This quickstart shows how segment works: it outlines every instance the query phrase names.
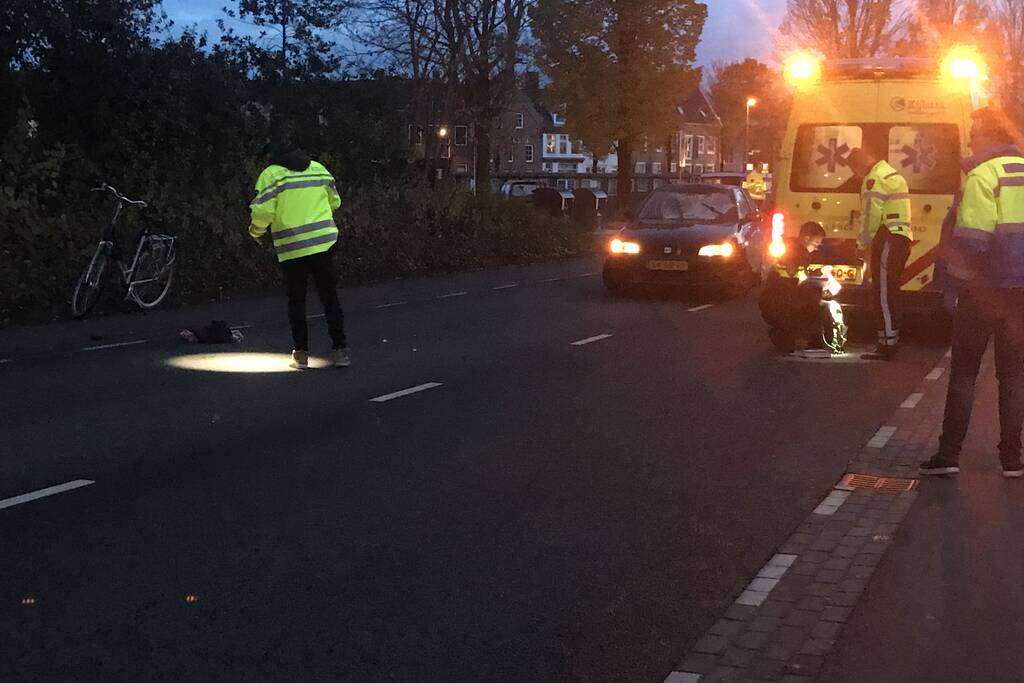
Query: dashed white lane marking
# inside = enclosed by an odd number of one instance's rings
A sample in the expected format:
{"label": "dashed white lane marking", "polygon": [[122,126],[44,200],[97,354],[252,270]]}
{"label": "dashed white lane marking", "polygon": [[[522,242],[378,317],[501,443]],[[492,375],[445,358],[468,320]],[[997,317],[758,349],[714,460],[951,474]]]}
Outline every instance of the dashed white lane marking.
{"label": "dashed white lane marking", "polygon": [[936,367],[930,372],[926,375],[925,379],[932,381],[937,380],[944,374],[945,368],[941,367]]}
{"label": "dashed white lane marking", "polygon": [[595,276],[600,274],[600,272],[586,272],[588,273],[584,273],[571,276],[571,277],[576,278],[582,278]]}
{"label": "dashed white lane marking", "polygon": [[688,309],[688,312],[697,312],[711,308],[714,304],[704,304],[704,305],[693,307]]}
{"label": "dashed white lane marking", "polygon": [[875,435],[870,439],[866,445],[869,448],[883,448],[892,436],[896,433],[897,429],[895,426],[884,426],[879,428]]}
{"label": "dashed white lane marking", "polygon": [[614,335],[605,333],[583,339],[577,341],[571,342],[571,345],[576,346],[581,346],[605,339],[609,338]]}
{"label": "dashed white lane marking", "polygon": [[502,290],[519,287],[519,284],[517,283],[508,284],[492,287],[492,291]]}
{"label": "dashed white lane marking", "polygon": [[796,554],[775,554],[735,601],[736,604],[754,606],[760,606],[765,600],[797,558]]}
{"label": "dashed white lane marking", "polygon": [[4,359],[0,359],[0,365],[12,362],[12,359],[8,358],[2,358]]}
{"label": "dashed white lane marking", "polygon": [[947,358],[951,358],[952,356],[952,350],[950,347],[945,354],[946,359]]}
{"label": "dashed white lane marking", "polygon": [[673,671],[668,676],[663,683],[699,683],[702,675],[698,674],[685,672]]}
{"label": "dashed white lane marking", "polygon": [[149,342],[148,338],[145,340],[140,340],[108,344],[85,347],[80,350],[86,352],[108,349],[130,346],[144,344]]}
{"label": "dashed white lane marking", "polygon": [[373,308],[377,309],[382,309],[404,305],[408,303],[407,301],[399,301],[397,302],[392,302],[378,305]]}
{"label": "dashed white lane marking", "polygon": [[10,498],[0,500],[0,509],[8,508],[14,506],[41,498],[58,494],[93,484],[95,482],[91,480],[75,480],[62,484],[53,486]]}
{"label": "dashed white lane marking", "polygon": [[373,402],[381,403],[434,388],[442,386],[442,383],[430,382],[409,388],[369,399]]}
{"label": "dashed white lane marking", "polygon": [[832,516],[837,511],[851,494],[851,491],[839,490],[833,490],[819,505],[813,512],[819,515]]}
{"label": "dashed white lane marking", "polygon": [[324,318],[326,314],[320,313],[322,314],[309,315],[307,316],[307,320],[317,319],[320,318]]}
{"label": "dashed white lane marking", "polygon": [[461,291],[457,292],[454,292],[441,295],[435,297],[440,300],[445,299],[453,298],[467,295],[470,292],[466,291]]}
{"label": "dashed white lane marking", "polygon": [[564,278],[560,277],[552,277],[554,278],[550,278],[539,280],[538,283],[548,283],[553,282],[560,281]]}
{"label": "dashed white lane marking", "polygon": [[923,397],[923,393],[912,393],[901,403],[900,408],[911,409],[915,408]]}

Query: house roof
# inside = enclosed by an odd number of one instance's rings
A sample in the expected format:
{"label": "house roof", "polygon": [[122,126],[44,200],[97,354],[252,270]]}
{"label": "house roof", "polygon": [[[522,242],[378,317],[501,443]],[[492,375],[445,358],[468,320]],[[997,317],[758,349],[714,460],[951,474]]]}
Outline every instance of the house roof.
{"label": "house roof", "polygon": [[700,87],[696,87],[691,93],[676,109],[677,113],[681,116],[686,123],[699,124],[721,124],[721,120],[711,105],[710,100]]}

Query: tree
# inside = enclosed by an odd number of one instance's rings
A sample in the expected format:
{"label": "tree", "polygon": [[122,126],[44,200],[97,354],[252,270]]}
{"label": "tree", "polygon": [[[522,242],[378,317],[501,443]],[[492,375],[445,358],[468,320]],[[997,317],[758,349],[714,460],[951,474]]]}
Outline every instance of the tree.
{"label": "tree", "polygon": [[582,140],[596,154],[614,148],[618,156],[617,184],[620,198],[628,196],[631,185],[633,148],[644,136],[662,141],[678,129],[677,105],[699,82],[699,74],[691,68],[707,12],[706,6],[694,0],[539,0],[532,13],[538,65],[552,83],[548,91],[551,104],[565,107],[568,132]]}
{"label": "tree", "polygon": [[903,33],[907,22],[906,15],[899,10],[898,0],[787,0],[787,14],[780,28],[780,47],[787,51],[796,48],[813,49],[830,58],[864,58],[886,53],[891,50]]}
{"label": "tree", "polygon": [[762,160],[770,160],[776,157],[780,148],[791,102],[791,97],[778,71],[754,59],[749,58],[741,62],[714,65],[710,79],[710,94],[714,108],[723,122],[722,147],[735,151],[742,150],[746,143],[746,102],[749,97],[756,97],[757,103],[751,111],[749,147],[762,149]]}
{"label": "tree", "polygon": [[976,42],[983,37],[989,12],[986,4],[980,0],[909,0],[906,27],[906,35],[899,49],[901,53],[910,56],[935,56],[942,50],[954,44],[968,42]]}
{"label": "tree", "polygon": [[999,68],[989,69],[998,75],[995,80],[1005,107],[1019,124],[1024,120],[1024,113],[1022,103],[1022,88],[1024,88],[1024,21],[1024,0],[998,0],[992,16],[993,32],[997,37],[999,48],[990,52],[1001,55],[1001,63],[991,65]]}

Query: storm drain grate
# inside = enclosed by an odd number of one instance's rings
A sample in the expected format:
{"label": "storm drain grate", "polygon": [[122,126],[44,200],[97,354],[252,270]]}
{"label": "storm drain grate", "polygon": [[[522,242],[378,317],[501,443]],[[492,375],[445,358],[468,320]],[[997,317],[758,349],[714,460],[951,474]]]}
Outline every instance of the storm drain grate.
{"label": "storm drain grate", "polygon": [[848,490],[863,489],[870,489],[898,493],[914,490],[919,482],[914,479],[885,478],[869,475],[850,473],[845,476],[837,488]]}

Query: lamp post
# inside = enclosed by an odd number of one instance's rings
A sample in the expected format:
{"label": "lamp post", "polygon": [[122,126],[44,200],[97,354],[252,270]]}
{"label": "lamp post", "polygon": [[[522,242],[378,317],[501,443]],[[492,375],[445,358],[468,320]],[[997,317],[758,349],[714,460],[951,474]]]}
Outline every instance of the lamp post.
{"label": "lamp post", "polygon": [[[441,154],[443,150],[442,147],[446,142],[448,134],[448,127],[442,124],[438,129],[437,133],[439,138],[438,151],[438,160],[440,163]],[[437,171],[437,176],[440,180],[442,172],[439,163]]]}
{"label": "lamp post", "polygon": [[743,148],[744,152],[742,164],[742,171],[746,172],[749,144],[749,128],[750,112],[751,108],[757,105],[757,99],[753,97],[748,97],[746,101],[746,114],[745,125],[744,144]]}

